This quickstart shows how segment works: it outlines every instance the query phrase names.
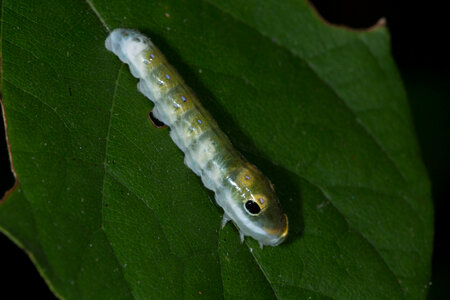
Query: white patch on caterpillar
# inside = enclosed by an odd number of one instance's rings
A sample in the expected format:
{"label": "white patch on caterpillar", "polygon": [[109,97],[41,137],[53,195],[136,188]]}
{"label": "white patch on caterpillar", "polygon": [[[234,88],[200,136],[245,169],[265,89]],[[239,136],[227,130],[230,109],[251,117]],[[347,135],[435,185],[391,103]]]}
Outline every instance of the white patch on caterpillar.
{"label": "white patch on caterpillar", "polygon": [[129,30],[120,29],[116,29],[110,34],[105,43],[106,48],[116,54],[120,58],[122,62],[129,64],[131,72],[136,78],[141,78],[145,73],[143,68],[143,64],[137,64],[129,59],[135,57],[148,47],[148,43],[151,43],[149,39],[143,39],[139,33],[139,35],[135,34]]}

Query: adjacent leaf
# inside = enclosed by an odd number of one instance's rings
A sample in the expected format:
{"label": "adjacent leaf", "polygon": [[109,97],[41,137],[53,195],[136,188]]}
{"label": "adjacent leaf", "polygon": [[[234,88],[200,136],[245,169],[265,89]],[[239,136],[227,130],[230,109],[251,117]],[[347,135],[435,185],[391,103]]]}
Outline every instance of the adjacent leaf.
{"label": "adjacent leaf", "polygon": [[[405,94],[390,54],[388,33],[385,26],[358,33],[324,24],[305,1],[214,1],[22,1],[4,0],[2,4],[2,90],[9,142],[19,187],[0,205],[0,229],[26,250],[51,288],[59,297],[69,299],[92,298],[216,298],[377,299],[425,298],[429,276],[432,235],[432,212],[429,185],[414,136]],[[167,130],[152,127],[146,116],[153,105],[136,90],[136,80],[103,45],[109,29],[117,27],[137,28],[150,36],[197,94],[235,145],[273,181],[290,221],[290,238],[282,246],[259,249],[255,240],[248,239],[241,246],[236,229],[231,225],[220,231],[221,209],[214,204],[213,195],[183,163],[183,155],[170,140]]]}

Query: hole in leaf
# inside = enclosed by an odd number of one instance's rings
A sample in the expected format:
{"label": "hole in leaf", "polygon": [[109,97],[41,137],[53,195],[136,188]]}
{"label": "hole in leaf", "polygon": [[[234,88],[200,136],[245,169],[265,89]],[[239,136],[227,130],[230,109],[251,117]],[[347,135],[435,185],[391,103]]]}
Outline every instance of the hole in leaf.
{"label": "hole in leaf", "polygon": [[369,1],[347,0],[342,1],[324,0],[310,0],[309,3],[313,5],[313,6],[323,19],[333,24],[346,26],[355,29],[368,29],[378,24],[385,15],[388,9],[389,2],[385,1]]}
{"label": "hole in leaf", "polygon": [[148,117],[149,115],[149,118],[152,124],[155,128],[164,128],[168,126],[155,117],[152,111],[150,111]]}

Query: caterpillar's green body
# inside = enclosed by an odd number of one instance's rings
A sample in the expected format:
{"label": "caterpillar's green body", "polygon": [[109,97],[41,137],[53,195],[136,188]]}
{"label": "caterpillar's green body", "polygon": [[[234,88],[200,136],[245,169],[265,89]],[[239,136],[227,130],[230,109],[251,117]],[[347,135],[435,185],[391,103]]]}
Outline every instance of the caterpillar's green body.
{"label": "caterpillar's green body", "polygon": [[217,202],[224,210],[223,227],[229,219],[237,225],[243,241],[245,235],[253,237],[262,245],[276,246],[284,240],[288,232],[287,216],[282,213],[278,200],[271,184],[258,169],[245,160],[232,146],[229,140],[219,128],[216,122],[203,107],[172,66],[169,65],[165,58],[149,39],[135,30],[123,29],[115,29],[108,37],[105,44],[108,50],[112,51],[124,62],[128,64],[133,75],[140,79],[137,88],[155,104],[153,111],[155,116],[170,127],[170,136],[177,145],[185,154],[185,164],[201,177],[205,186],[215,192],[215,198]]}

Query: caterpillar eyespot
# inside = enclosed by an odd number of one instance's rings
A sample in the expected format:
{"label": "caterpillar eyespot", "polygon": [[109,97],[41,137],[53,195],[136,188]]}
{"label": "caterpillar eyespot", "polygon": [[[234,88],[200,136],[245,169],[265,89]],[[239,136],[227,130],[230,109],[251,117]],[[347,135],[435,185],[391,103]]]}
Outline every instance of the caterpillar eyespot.
{"label": "caterpillar eyespot", "polygon": [[118,56],[122,62],[128,64],[132,75],[139,79],[138,89],[155,104],[152,112],[154,117],[170,127],[170,137],[185,154],[184,162],[194,173],[200,176],[205,187],[214,191],[217,204],[223,208],[224,212],[222,223],[222,227],[230,220],[237,226],[242,242],[245,236],[250,236],[259,242],[261,246],[265,245],[276,246],[284,241],[288,233],[288,218],[281,210],[278,199],[270,182],[261,172],[233,148],[229,140],[214,120],[204,108],[190,89],[150,39],[137,31],[129,29],[114,29],[105,41],[106,48]]}
{"label": "caterpillar eyespot", "polygon": [[245,207],[248,212],[252,215],[258,215],[260,213],[261,209],[259,205],[255,202],[251,200],[249,200],[245,203]]}

